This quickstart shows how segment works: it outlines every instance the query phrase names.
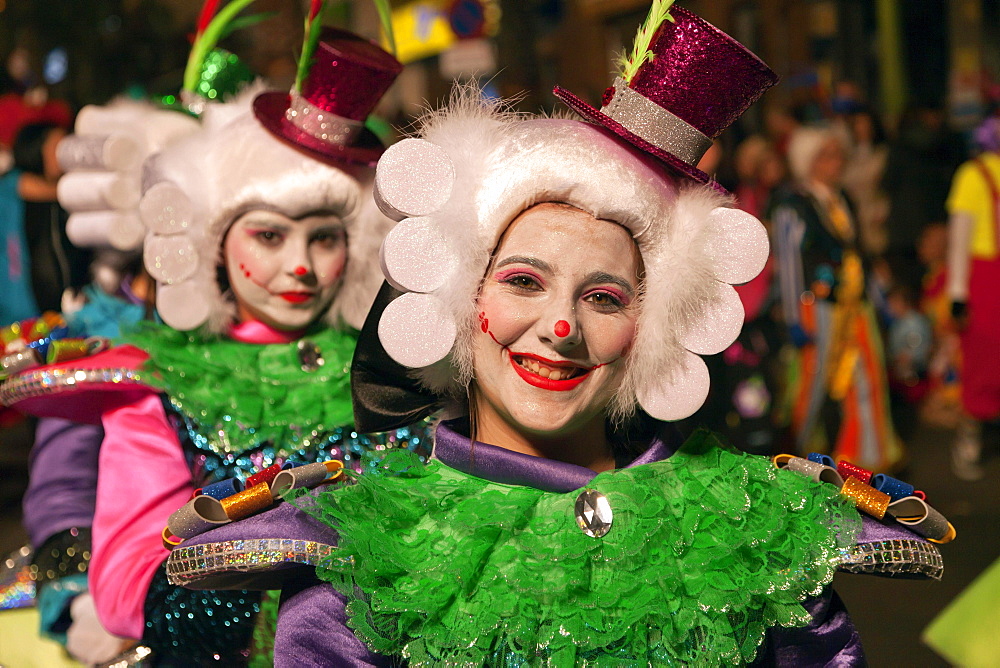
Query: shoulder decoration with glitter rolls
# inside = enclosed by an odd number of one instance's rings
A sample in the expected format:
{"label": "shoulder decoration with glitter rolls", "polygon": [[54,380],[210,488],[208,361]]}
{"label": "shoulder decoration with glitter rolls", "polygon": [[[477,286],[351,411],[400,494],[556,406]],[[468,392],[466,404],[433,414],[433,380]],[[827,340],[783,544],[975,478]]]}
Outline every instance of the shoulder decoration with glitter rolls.
{"label": "shoulder decoration with glitter rolls", "polygon": [[245,483],[233,478],[220,481],[196,490],[188,503],[172,513],[162,534],[164,547],[171,550],[185,540],[230,522],[244,518],[266,509],[295,490],[308,489],[337,480],[343,473],[344,465],[341,461],[329,460],[301,465],[291,461],[269,466],[248,477]]}
{"label": "shoulder decoration with glitter rolls", "polygon": [[842,496],[850,500],[859,510],[880,521],[890,522],[894,521],[934,543],[949,543],[956,537],[956,529],[943,515],[927,503],[925,494],[910,484],[885,474],[876,474],[844,460],[835,463],[829,455],[811,453],[805,458],[784,454],[773,457],[774,465],[779,468],[785,468],[817,481],[831,484],[838,488]]}
{"label": "shoulder decoration with glitter rolls", "polygon": [[616,661],[695,664],[744,663],[752,660],[769,626],[802,627],[811,619],[800,602],[822,591],[860,530],[860,518],[836,492],[774,469],[766,460],[723,449],[709,432],[698,432],[670,459],[598,475],[585,488],[604,494],[614,513],[613,527],[597,539],[580,530],[574,513],[580,490],[563,494],[490,482],[433,462],[426,467],[404,453],[388,453],[378,468],[358,478],[356,485],[321,493],[306,510],[339,532],[340,544],[317,573],[351,599],[347,610],[354,630],[375,652],[405,656],[411,665],[479,665],[501,655],[523,660],[541,656],[559,665],[617,665]]}

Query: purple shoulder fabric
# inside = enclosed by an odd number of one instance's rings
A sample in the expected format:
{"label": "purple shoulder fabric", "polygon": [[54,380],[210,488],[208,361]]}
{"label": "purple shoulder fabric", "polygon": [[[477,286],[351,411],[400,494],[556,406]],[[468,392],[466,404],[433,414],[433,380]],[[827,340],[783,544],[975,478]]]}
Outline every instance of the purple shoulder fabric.
{"label": "purple shoulder fabric", "polygon": [[350,668],[362,668],[388,666],[394,665],[389,658],[373,654],[368,649],[347,627],[346,599],[326,583],[310,586],[297,583],[285,587],[283,591],[274,645],[275,649],[275,668],[324,668],[331,666]]}
{"label": "purple shoulder fabric", "polygon": [[841,598],[828,586],[820,596],[806,600],[803,604],[814,619],[805,627],[789,629],[776,627],[769,630],[764,644],[753,666],[777,666],[795,668],[867,666],[860,638]]}
{"label": "purple shoulder fabric", "polygon": [[90,527],[93,520],[96,497],[98,457],[104,433],[100,426],[79,423],[57,418],[42,418],[36,427],[35,441],[29,460],[29,486],[23,498],[23,523],[28,533],[30,542],[35,547],[42,545],[51,536],[74,527]]}

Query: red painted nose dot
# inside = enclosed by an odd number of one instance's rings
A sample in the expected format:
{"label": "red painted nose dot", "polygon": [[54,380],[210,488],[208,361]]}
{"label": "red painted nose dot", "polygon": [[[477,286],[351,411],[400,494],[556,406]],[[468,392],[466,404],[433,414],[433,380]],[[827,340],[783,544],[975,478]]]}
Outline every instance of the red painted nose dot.
{"label": "red painted nose dot", "polygon": [[566,337],[570,332],[570,327],[569,323],[564,320],[560,320],[555,324],[554,331],[555,334],[560,337]]}
{"label": "red painted nose dot", "polygon": [[308,270],[303,266],[297,266],[294,270],[294,274],[298,276],[303,276],[306,274]]}

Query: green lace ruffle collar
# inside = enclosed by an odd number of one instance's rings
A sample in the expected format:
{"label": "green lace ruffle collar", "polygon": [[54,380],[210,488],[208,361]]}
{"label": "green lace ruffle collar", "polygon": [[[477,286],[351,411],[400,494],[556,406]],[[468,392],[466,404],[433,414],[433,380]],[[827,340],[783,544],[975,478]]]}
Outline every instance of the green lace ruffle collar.
{"label": "green lace ruffle collar", "polygon": [[801,602],[831,581],[843,548],[853,544],[861,525],[857,512],[830,487],[775,469],[768,460],[723,449],[712,434],[698,432],[668,460],[600,474],[587,486],[607,496],[614,514],[612,529],[603,539],[586,536],[576,525],[574,508],[579,491],[563,494],[489,482],[457,471],[435,461],[425,465],[407,452],[389,452],[376,470],[358,478],[356,485],[321,493],[306,510],[339,531],[341,545],[319,575],[352,599],[348,606],[350,625],[374,652],[405,656],[411,665],[589,666],[742,664],[753,660],[767,628],[804,626],[811,619]]}
{"label": "green lace ruffle collar", "polygon": [[[153,372],[148,384],[162,389],[177,409],[197,424],[216,449],[238,453],[269,441],[276,445],[353,422],[349,382],[350,365],[356,341],[356,335],[327,328],[308,334],[299,341],[286,344],[253,344],[191,332],[180,332],[163,325],[144,323],[124,337],[122,342],[137,346],[149,354],[145,369]],[[299,342],[311,342],[323,357],[323,364],[314,370],[305,370],[300,354]]]}

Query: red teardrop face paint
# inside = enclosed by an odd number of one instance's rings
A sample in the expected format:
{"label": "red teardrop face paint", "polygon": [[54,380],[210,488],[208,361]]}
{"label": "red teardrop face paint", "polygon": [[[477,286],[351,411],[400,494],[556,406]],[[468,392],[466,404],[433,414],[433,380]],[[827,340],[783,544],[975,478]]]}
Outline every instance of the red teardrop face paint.
{"label": "red teardrop face paint", "polygon": [[560,320],[555,323],[554,330],[555,335],[561,338],[568,336],[570,332],[570,326],[568,322],[564,320]]}

